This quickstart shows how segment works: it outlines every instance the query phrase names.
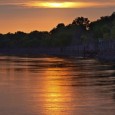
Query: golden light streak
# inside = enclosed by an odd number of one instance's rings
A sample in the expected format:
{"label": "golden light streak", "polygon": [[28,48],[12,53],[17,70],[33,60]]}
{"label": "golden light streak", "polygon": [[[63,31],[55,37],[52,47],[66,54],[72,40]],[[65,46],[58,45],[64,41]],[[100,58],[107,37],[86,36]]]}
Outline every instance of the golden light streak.
{"label": "golden light streak", "polygon": [[[47,106],[47,109],[49,113],[49,114],[46,115],[51,115],[52,111],[53,111],[55,115],[61,115],[61,111],[63,111],[64,107],[67,109],[69,109],[69,104],[68,106],[67,102],[70,103],[72,99],[71,100],[72,96],[71,89],[68,88],[70,87],[65,88],[67,87],[62,87],[62,85],[67,84],[71,84],[71,81],[61,81],[61,83],[59,79],[61,79],[62,75],[64,75],[68,74],[68,71],[65,70],[61,68],[57,67],[55,68],[48,68],[45,72],[45,76],[46,76],[45,78],[46,80],[44,84],[44,89],[46,89],[46,93],[44,99],[42,100],[45,100],[44,107],[45,109]],[[65,77],[67,76],[62,76]]]}
{"label": "golden light streak", "polygon": [[74,5],[76,4],[73,2],[33,2],[31,3],[27,3],[26,6],[35,7],[49,8],[69,8],[76,7]]}
{"label": "golden light streak", "polygon": [[40,1],[36,2],[30,2],[25,4],[25,6],[29,7],[42,8],[82,8],[97,7],[104,7],[109,5],[110,6],[114,4],[115,4],[115,3],[111,4],[112,3],[107,3],[103,4],[98,2],[43,2]]}
{"label": "golden light streak", "polygon": [[6,5],[12,5],[17,6],[15,5],[20,6],[30,7],[39,8],[91,8],[106,7],[111,7],[115,6],[115,2],[114,1],[112,2],[108,2],[102,3],[104,2],[97,2],[99,1],[95,2],[53,2],[43,1],[45,2],[41,1],[37,0],[39,1],[22,2],[11,2],[13,3],[9,2],[11,3],[5,2],[0,2],[0,6],[3,5],[3,6]]}
{"label": "golden light streak", "polygon": [[34,7],[47,8],[77,8],[88,7],[93,5],[93,3],[89,3],[79,2],[30,2],[32,3],[27,3],[26,6],[30,7]]}

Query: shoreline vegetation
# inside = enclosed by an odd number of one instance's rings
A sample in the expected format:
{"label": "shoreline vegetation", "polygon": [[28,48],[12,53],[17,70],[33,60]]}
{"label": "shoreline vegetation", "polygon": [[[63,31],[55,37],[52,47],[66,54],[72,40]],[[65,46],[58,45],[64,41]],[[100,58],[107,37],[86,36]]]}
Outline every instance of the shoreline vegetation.
{"label": "shoreline vegetation", "polygon": [[37,55],[66,56],[86,57],[91,57],[103,60],[114,61],[115,61],[115,12],[114,12],[109,16],[104,16],[97,20],[93,22],[90,22],[88,18],[80,17],[78,17],[74,20],[73,20],[71,24],[67,25],[60,23],[54,28],[49,32],[33,31],[29,33],[25,33],[20,31],[14,33],[0,34],[0,55]]}

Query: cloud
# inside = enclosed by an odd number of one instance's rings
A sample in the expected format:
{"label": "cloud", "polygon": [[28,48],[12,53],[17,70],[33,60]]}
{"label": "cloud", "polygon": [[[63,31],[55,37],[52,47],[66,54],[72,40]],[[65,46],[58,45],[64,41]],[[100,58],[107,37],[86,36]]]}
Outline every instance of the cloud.
{"label": "cloud", "polygon": [[104,2],[66,2],[68,1],[64,2],[53,2],[55,1],[51,2],[44,2],[38,1],[40,2],[34,2],[26,3],[25,6],[29,7],[44,8],[84,8],[99,7],[104,7],[115,6],[115,2],[109,3],[111,2],[102,3]]}
{"label": "cloud", "polygon": [[[111,15],[112,12],[115,11],[115,0],[40,0],[0,0],[0,24],[2,28],[0,28],[0,33],[13,32],[20,30],[20,31],[24,31],[29,32],[35,30],[50,30],[54,27],[59,23],[62,22],[66,24],[72,23],[71,22],[72,20],[79,16],[81,16],[89,18],[91,20],[95,20],[99,18],[100,16]],[[39,2],[44,3],[46,2],[51,3],[52,1],[54,2],[58,1],[58,3],[76,3],[74,4],[82,3],[82,4],[79,8],[74,6],[74,8],[69,6],[69,8],[65,8],[61,9],[60,8],[56,8],[52,10],[51,8],[45,8],[42,6],[32,6],[31,2],[32,3]],[[28,6],[29,5],[31,6]]]}
{"label": "cloud", "polygon": [[41,8],[90,8],[97,7],[95,8],[102,7],[111,7],[115,6],[115,2],[114,0],[110,0],[108,3],[108,0],[100,0],[102,1],[96,0],[98,1],[94,0],[79,0],[81,1],[77,0],[70,0],[72,1],[68,0],[60,0],[56,1],[58,0],[52,0],[54,1],[50,0],[41,1],[43,0],[39,1],[41,0],[37,1],[39,0],[19,0],[21,1],[17,0],[1,0],[0,2],[0,6],[7,6],[5,5],[10,6],[15,6],[26,7]]}

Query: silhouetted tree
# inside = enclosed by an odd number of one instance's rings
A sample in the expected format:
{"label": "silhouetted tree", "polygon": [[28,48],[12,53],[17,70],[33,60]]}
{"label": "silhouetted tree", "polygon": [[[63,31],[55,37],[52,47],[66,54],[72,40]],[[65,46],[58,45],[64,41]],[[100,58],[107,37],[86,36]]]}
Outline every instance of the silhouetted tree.
{"label": "silhouetted tree", "polygon": [[90,22],[88,18],[80,17],[76,18],[75,20],[73,20],[72,24],[80,26],[84,29],[88,29],[89,25]]}
{"label": "silhouetted tree", "polygon": [[88,41],[99,41],[100,39],[104,40],[109,39],[115,39],[115,12],[114,12],[109,16],[104,16],[99,19],[95,21],[90,23],[89,18],[79,17],[74,20],[73,20],[71,24],[65,25],[64,23],[60,23],[54,28],[49,32],[33,31],[29,33],[25,33],[20,31],[14,33],[0,34],[0,48],[18,48],[27,47],[31,48],[32,47],[36,48],[43,47],[63,47],[71,45],[75,45],[83,43],[85,43]]}

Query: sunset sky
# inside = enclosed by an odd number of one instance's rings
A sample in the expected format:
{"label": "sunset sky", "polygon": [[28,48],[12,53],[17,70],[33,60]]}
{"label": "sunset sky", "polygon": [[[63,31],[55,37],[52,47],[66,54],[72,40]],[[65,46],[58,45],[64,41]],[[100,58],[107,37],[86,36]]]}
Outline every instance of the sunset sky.
{"label": "sunset sky", "polygon": [[43,31],[49,31],[59,23],[63,23],[68,24],[72,22],[72,20],[79,16],[82,16],[87,17],[92,21],[97,19],[101,16],[107,15],[111,15],[111,13],[115,11],[115,0],[0,0],[0,33],[14,32],[19,31],[29,32],[34,30]]}

